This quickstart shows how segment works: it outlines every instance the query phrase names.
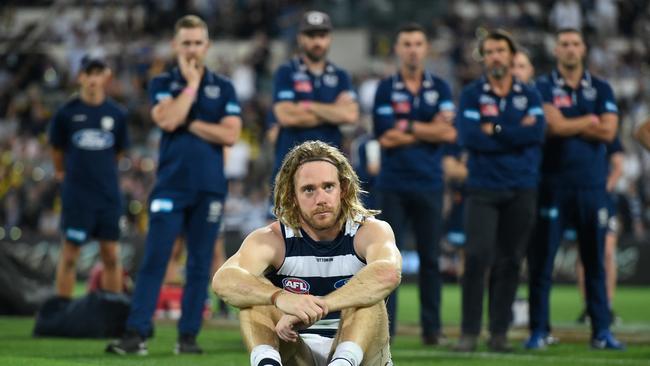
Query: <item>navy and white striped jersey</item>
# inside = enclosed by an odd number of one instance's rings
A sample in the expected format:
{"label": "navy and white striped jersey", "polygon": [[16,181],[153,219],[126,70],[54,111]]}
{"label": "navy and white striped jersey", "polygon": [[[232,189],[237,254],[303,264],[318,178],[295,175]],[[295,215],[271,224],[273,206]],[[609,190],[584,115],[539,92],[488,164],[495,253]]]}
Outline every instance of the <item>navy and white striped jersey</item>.
{"label": "navy and white striped jersey", "polygon": [[[281,223],[281,228],[285,244],[285,258],[281,267],[265,276],[276,286],[297,294],[309,294],[322,297],[345,285],[350,278],[366,265],[365,260],[358,256],[354,249],[354,238],[361,224],[349,219],[345,227],[333,241],[316,241],[311,238],[301,229],[297,232]],[[334,337],[339,326],[340,312],[333,312],[300,333],[312,333],[327,337]]]}

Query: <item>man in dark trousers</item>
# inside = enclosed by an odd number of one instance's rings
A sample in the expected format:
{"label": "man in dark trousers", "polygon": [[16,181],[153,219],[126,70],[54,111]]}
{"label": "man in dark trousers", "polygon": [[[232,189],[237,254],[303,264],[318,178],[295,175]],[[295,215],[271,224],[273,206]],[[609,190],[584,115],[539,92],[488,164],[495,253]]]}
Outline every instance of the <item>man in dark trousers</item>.
{"label": "man in dark trousers", "polygon": [[241,129],[240,109],[233,86],[227,79],[212,72],[204,66],[204,58],[209,46],[207,26],[199,17],[188,15],[177,21],[172,45],[177,57],[177,66],[153,79],[150,84],[149,91],[152,104],[151,118],[163,130],[156,184],[150,197],[149,208],[149,226],[144,257],[139,269],[132,301],[131,311],[126,324],[127,331],[121,339],[108,345],[106,352],[147,355],[145,338],[152,333],[152,317],[175,239],[181,234],[185,237],[187,248],[186,280],[182,301],[182,315],[178,325],[179,336],[174,353],[203,353],[195,341],[200,329],[210,275],[214,245],[221,219],[227,187],[223,167],[223,147],[232,145],[238,140]]}
{"label": "man in dark trousers", "polygon": [[[396,37],[395,51],[399,60],[399,71],[381,81],[376,92],[373,114],[375,134],[382,148],[381,167],[376,182],[378,205],[382,212],[381,217],[391,225],[395,231],[397,245],[401,247],[405,245],[407,225],[411,225],[415,238],[420,261],[419,274],[422,337],[425,344],[438,344],[440,333],[440,303],[441,281],[438,266],[438,247],[442,229],[442,202],[443,182],[442,163],[444,143],[455,142],[456,130],[453,125],[454,106],[450,89],[445,81],[435,76],[423,67],[428,47],[427,37],[423,28],[417,24],[407,24],[399,29]],[[388,301],[391,335],[395,335],[397,299],[395,292]]]}
{"label": "man in dark trousers", "polygon": [[462,280],[462,313],[461,338],[455,349],[466,352],[475,350],[481,329],[484,287],[487,277],[489,296],[489,326],[490,336],[488,347],[491,351],[504,352],[511,350],[506,338],[512,316],[511,308],[517,290],[520,267],[535,217],[536,195],[545,123],[539,94],[530,86],[514,78],[510,72],[516,50],[515,44],[508,34],[498,31],[490,33],[480,41],[479,48],[486,74],[463,89],[460,99],[457,122],[459,133],[459,144],[469,152],[465,225],[466,236],[465,255],[465,270]]}
{"label": "man in dark trousers", "polygon": [[606,145],[615,138],[618,126],[618,111],[612,90],[608,83],[592,75],[583,65],[586,48],[581,32],[574,29],[564,29],[557,32],[555,54],[558,62],[556,69],[538,80],[537,87],[543,98],[544,112],[548,121],[548,137],[544,150],[536,232],[528,254],[529,271],[530,337],[524,346],[529,349],[540,349],[546,346],[545,340],[550,331],[549,298],[552,281],[553,262],[565,228],[570,225],[576,228],[580,255],[585,271],[585,283],[587,308],[592,328],[591,346],[595,349],[621,349],[625,347],[609,332],[610,316],[605,283],[604,258],[605,237],[608,219],[606,183],[608,167]]}

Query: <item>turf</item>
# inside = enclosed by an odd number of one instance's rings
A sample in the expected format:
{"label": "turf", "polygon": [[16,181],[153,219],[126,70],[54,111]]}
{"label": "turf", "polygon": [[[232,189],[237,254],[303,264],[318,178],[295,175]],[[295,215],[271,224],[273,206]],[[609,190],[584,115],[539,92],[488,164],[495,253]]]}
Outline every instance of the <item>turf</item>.
{"label": "turf", "polygon": [[[615,328],[616,333],[630,342],[627,352],[603,351],[592,351],[588,349],[585,340],[589,332],[587,327],[574,325],[573,320],[581,309],[580,300],[574,287],[560,286],[554,290],[552,306],[554,323],[563,342],[547,351],[537,352],[525,352],[519,345],[514,353],[504,355],[488,353],[482,345],[477,353],[459,354],[449,351],[447,347],[425,347],[421,345],[416,326],[419,312],[415,287],[406,284],[400,291],[400,332],[392,348],[395,365],[442,365],[550,365],[554,366],[605,365],[650,365],[650,313],[646,310],[650,296],[650,289],[640,288],[621,288],[617,294],[616,309],[623,318],[623,324]],[[203,356],[173,356],[172,351],[176,335],[174,324],[167,322],[159,322],[156,327],[156,338],[149,342],[149,357],[119,357],[102,353],[107,340],[91,340],[36,338],[30,336],[33,319],[0,317],[0,365],[153,365],[157,366],[172,365],[248,365],[248,359],[235,324],[225,324],[221,322],[208,322],[198,340],[207,353]],[[443,315],[446,332],[453,341],[457,333],[460,301],[459,290],[456,286],[445,286],[443,297]],[[525,334],[525,330],[514,330],[512,336],[517,346]]]}

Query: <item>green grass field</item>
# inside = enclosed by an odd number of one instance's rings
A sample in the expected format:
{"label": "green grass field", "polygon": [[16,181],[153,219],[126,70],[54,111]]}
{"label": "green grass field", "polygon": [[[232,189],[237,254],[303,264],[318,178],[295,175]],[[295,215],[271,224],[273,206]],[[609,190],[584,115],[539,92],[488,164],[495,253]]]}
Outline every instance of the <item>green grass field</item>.
{"label": "green grass field", "polygon": [[[527,332],[522,329],[514,329],[511,335],[517,350],[509,354],[495,354],[486,352],[484,345],[474,354],[459,354],[449,351],[449,347],[425,347],[421,345],[417,326],[419,313],[416,287],[405,284],[400,291],[399,321],[399,334],[392,347],[393,359],[398,366],[449,365],[547,365],[557,366],[635,365],[650,365],[650,288],[620,288],[614,306],[624,321],[613,330],[629,344],[627,352],[603,351],[591,351],[587,346],[589,327],[575,325],[574,320],[581,309],[580,300],[574,287],[558,286],[553,290],[552,311],[556,335],[560,337],[561,343],[546,351],[525,352],[520,345]],[[102,353],[107,340],[45,339],[31,337],[33,318],[0,317],[0,365],[23,365],[27,366],[54,365],[209,365],[213,366],[230,365],[249,365],[248,356],[243,347],[236,325],[209,321],[198,339],[207,353],[199,356],[173,356],[172,349],[176,337],[175,326],[169,322],[159,322],[156,327],[156,337],[148,343],[149,357],[119,357]],[[443,316],[446,332],[451,342],[456,340],[460,318],[460,295],[458,286],[445,286],[443,297]]]}

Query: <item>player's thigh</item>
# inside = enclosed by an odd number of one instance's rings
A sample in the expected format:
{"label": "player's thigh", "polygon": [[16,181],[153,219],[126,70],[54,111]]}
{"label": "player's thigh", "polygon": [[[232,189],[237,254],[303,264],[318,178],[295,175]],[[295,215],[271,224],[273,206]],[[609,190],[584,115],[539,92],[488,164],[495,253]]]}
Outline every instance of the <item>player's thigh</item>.
{"label": "player's thigh", "polygon": [[80,206],[70,206],[64,204],[61,216],[61,226],[65,242],[66,241],[80,246],[91,238],[93,228],[96,221],[96,212]]}
{"label": "player's thigh", "polygon": [[118,242],[120,235],[120,227],[119,223],[122,212],[121,207],[113,207],[97,211],[95,215],[96,217],[93,235],[94,237],[103,242]]}

